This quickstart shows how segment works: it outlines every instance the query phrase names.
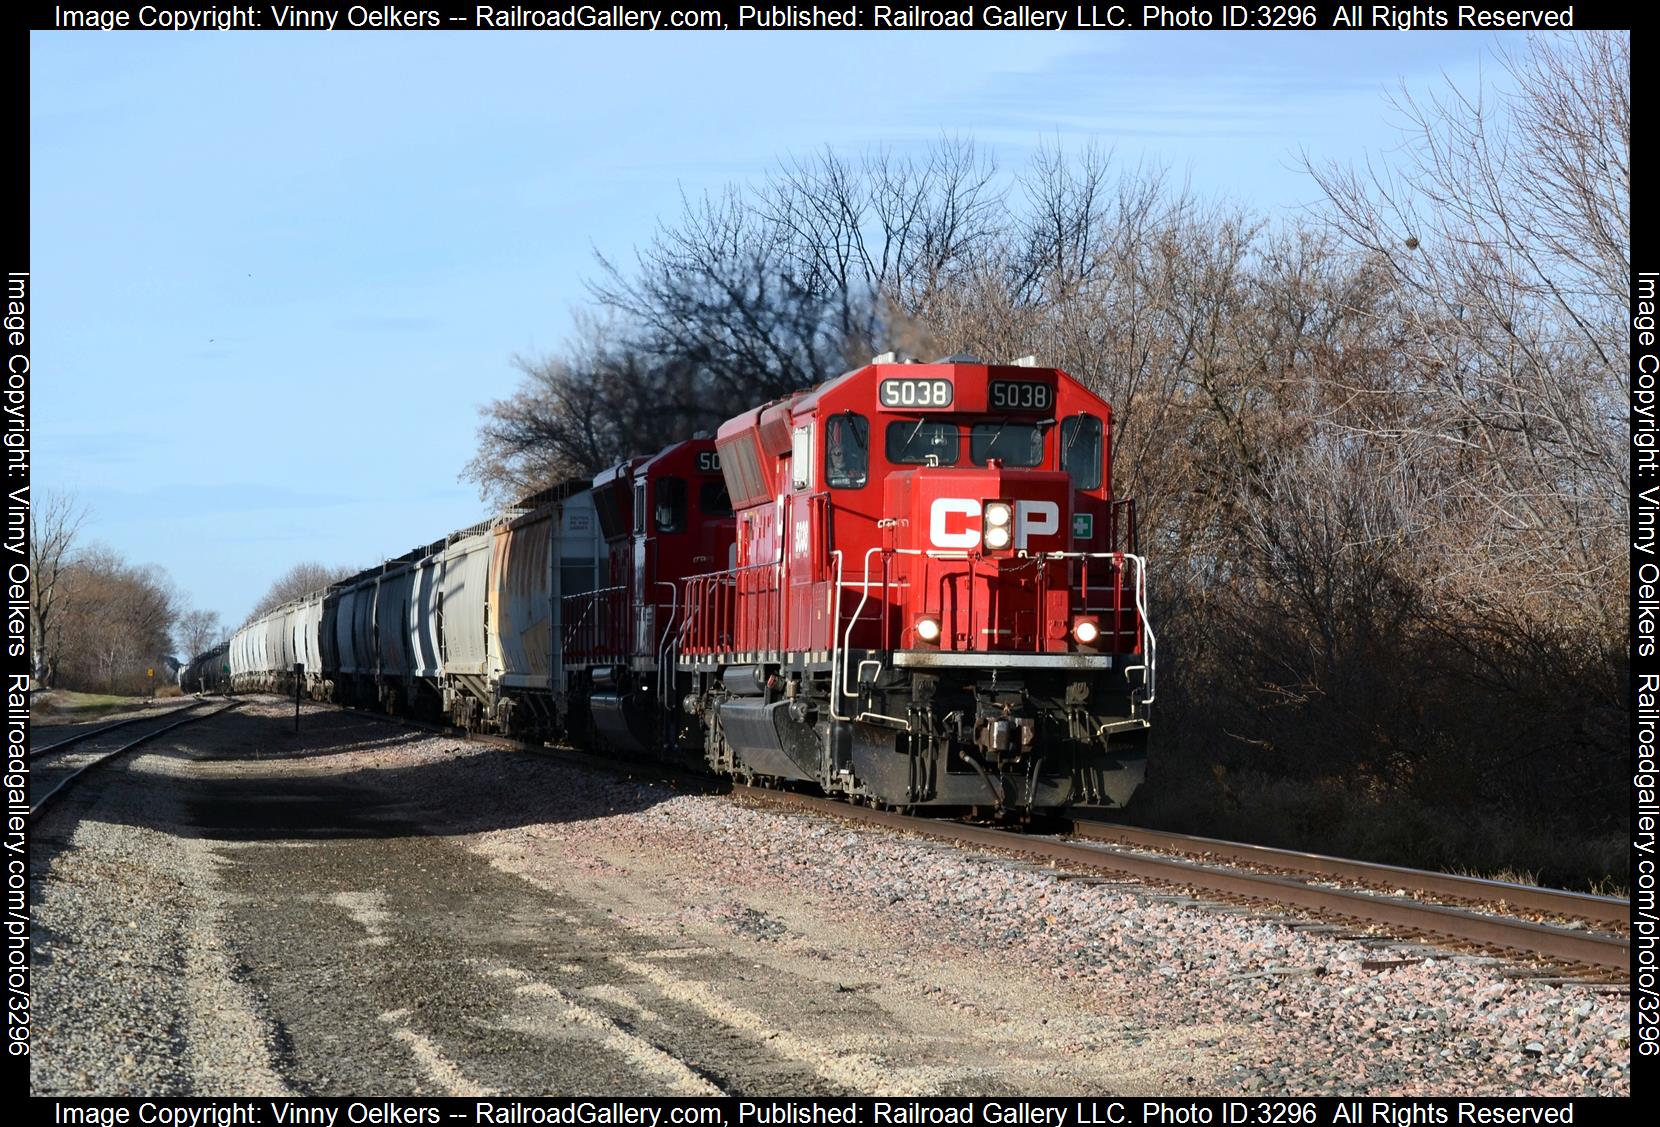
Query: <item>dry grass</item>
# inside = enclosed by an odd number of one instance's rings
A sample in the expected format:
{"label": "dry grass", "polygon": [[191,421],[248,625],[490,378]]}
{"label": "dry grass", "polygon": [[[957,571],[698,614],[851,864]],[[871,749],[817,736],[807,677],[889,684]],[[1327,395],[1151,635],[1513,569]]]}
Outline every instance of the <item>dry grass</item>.
{"label": "dry grass", "polygon": [[68,720],[90,719],[113,712],[140,706],[145,698],[110,694],[86,693],[64,690],[52,690],[35,694],[30,703],[31,712],[38,716],[50,715]]}
{"label": "dry grass", "polygon": [[1619,834],[1575,829],[1559,810],[1544,813],[1435,807],[1408,795],[1366,792],[1341,779],[1284,779],[1257,772],[1203,768],[1168,761],[1154,767],[1129,812],[1133,822],[1150,827],[1392,864],[1620,896],[1629,888],[1627,841]]}

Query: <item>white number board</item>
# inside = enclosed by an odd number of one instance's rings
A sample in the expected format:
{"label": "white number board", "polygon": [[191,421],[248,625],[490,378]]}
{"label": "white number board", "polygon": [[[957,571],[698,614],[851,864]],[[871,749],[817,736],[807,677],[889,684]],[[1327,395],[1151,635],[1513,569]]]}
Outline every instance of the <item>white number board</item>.
{"label": "white number board", "polygon": [[939,379],[895,378],[882,380],[879,385],[879,401],[884,408],[910,409],[936,409],[949,408],[953,400],[953,386],[950,380]]}

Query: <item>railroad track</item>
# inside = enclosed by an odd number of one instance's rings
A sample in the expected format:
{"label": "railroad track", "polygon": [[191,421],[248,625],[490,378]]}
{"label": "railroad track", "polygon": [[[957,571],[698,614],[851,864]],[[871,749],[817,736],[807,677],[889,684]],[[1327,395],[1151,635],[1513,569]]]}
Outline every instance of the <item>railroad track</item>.
{"label": "railroad track", "polygon": [[1360,885],[1372,889],[1427,898],[1563,920],[1579,920],[1602,930],[1629,933],[1630,905],[1627,900],[1562,890],[1360,861],[1080,819],[1073,824],[1073,838],[1181,854],[1200,859],[1254,867],[1271,872]]}
{"label": "railroad track", "polygon": [[1388,928],[1395,937],[1503,953],[1570,968],[1585,968],[1605,979],[1630,974],[1629,936],[1545,924],[1508,915],[1496,915],[1375,892],[1331,887],[1277,874],[1128,851],[1097,841],[1085,842],[919,818],[786,791],[734,786],[733,793],[770,803],[803,808],[850,820],[890,827],[938,839],[979,846],[1040,860],[1051,866],[1128,876],[1147,882],[1189,889],[1220,899],[1301,909],[1323,918],[1355,926]]}
{"label": "railroad track", "polygon": [[188,712],[201,706],[202,702],[194,701],[181,707],[148,713],[76,733],[68,737],[44,746],[30,749],[28,756],[31,760],[60,751],[115,730],[180,713]]}
{"label": "railroad track", "polygon": [[[1610,898],[1366,863],[1099,823],[1075,822],[1072,840],[912,816],[789,791],[733,784],[732,795],[1031,858],[1058,869],[1128,876],[1147,883],[1192,890],[1227,901],[1288,907],[1356,928],[1386,927],[1394,938],[1489,952],[1590,972],[1603,981],[1629,981],[1630,936],[1600,929],[1629,926],[1629,904]],[[665,765],[625,763],[579,751],[536,744],[500,736],[471,734],[445,724],[364,714],[444,735],[632,775],[648,772],[662,780],[714,789],[716,779],[692,778]],[[1501,907],[1509,914],[1485,912],[1375,891],[1382,887]],[[1514,909],[1583,921],[1594,926],[1566,927],[1516,917]],[[1135,848],[1228,859],[1229,866],[1178,857],[1150,855]],[[1336,888],[1298,878],[1366,884],[1372,889]]]}
{"label": "railroad track", "polygon": [[[56,753],[56,758],[45,768],[30,767],[34,782],[33,791],[44,785],[50,788],[34,799],[29,812],[30,821],[38,819],[48,807],[68,791],[89,772],[166,733],[182,726],[217,715],[237,706],[237,702],[231,702],[211,711],[198,713],[196,705],[105,726],[30,752],[31,762],[49,753]],[[112,737],[112,731],[142,722],[170,721],[129,739],[126,731]],[[175,719],[178,713],[193,713]]]}

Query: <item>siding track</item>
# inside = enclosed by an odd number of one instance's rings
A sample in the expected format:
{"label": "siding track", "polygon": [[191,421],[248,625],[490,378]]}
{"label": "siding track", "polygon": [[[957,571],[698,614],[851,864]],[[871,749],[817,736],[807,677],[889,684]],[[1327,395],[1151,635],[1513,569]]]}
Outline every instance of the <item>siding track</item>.
{"label": "siding track", "polygon": [[105,734],[131,725],[154,721],[162,717],[190,711],[201,706],[202,702],[193,702],[184,706],[133,717],[77,733],[44,746],[30,749],[28,757],[35,760]]}
{"label": "siding track", "polygon": [[[32,801],[29,813],[30,821],[38,820],[49,806],[68,791],[91,771],[168,732],[188,724],[217,715],[238,706],[238,702],[231,702],[211,711],[199,712],[194,705],[103,727],[31,752],[31,761],[50,752],[62,753],[49,767],[31,770],[36,779],[33,791],[43,784],[50,787]],[[115,737],[108,736],[113,729],[126,727],[139,721],[169,721],[122,743],[127,733]],[[193,713],[176,719],[174,713]],[[71,752],[70,745],[79,745]]]}

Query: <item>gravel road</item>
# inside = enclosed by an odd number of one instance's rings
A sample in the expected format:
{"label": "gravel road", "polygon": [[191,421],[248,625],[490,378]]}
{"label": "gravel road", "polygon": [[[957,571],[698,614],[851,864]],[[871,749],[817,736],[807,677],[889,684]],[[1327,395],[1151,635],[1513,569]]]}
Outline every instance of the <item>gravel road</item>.
{"label": "gravel road", "polygon": [[1071,881],[987,855],[813,816],[762,809],[398,728],[367,716],[310,706],[296,736],[290,703],[260,701],[161,738],[50,813],[33,840],[35,1094],[1096,1093],[1629,1094],[1628,997],[1506,978],[1496,966],[1454,957],[1407,963],[1282,922],[1197,908],[1137,886]]}

